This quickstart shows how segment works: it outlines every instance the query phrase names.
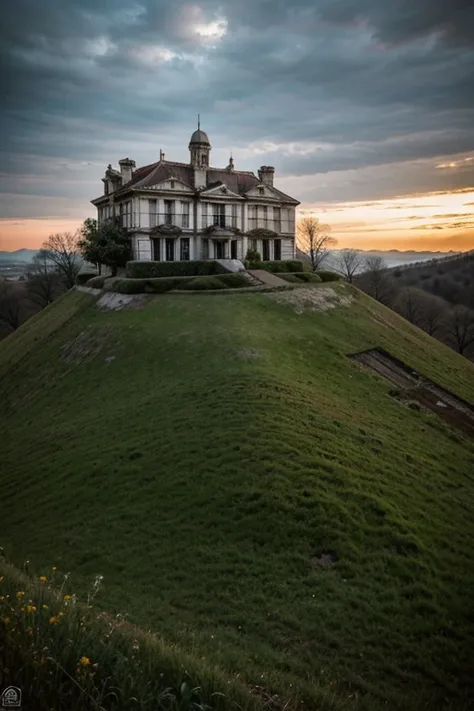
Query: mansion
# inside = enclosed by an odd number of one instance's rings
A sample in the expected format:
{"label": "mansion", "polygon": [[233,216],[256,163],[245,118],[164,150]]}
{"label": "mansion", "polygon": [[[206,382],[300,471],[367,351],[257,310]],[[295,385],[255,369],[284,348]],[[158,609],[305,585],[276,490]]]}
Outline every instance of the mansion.
{"label": "mansion", "polygon": [[99,223],[111,217],[119,217],[122,225],[128,229],[132,237],[133,259],[168,261],[204,259],[244,259],[248,249],[256,249],[264,260],[294,259],[295,250],[295,210],[299,202],[274,187],[274,167],[262,166],[258,171],[258,177],[252,172],[235,170],[232,156],[226,169],[210,167],[211,146],[207,134],[198,127],[189,142],[190,160],[188,164],[165,160],[165,155],[161,150],[159,161],[137,169],[134,161],[126,158],[119,161],[120,170],[114,170],[110,164],[103,179],[105,193],[91,202],[97,207]]}

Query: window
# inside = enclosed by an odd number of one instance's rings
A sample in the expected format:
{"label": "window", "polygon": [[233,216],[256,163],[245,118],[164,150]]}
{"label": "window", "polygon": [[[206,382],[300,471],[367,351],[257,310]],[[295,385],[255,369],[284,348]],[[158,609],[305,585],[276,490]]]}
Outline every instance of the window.
{"label": "window", "polygon": [[257,251],[258,249],[258,243],[256,239],[252,239],[251,241],[250,239],[250,249],[254,251]]}
{"label": "window", "polygon": [[170,200],[164,200],[164,224],[169,225],[173,225],[174,207],[174,201]]}
{"label": "window", "polygon": [[175,242],[174,238],[166,238],[165,245],[165,251],[166,255],[165,257],[166,261],[174,261],[175,257]]}
{"label": "window", "polygon": [[161,238],[157,238],[153,239],[153,259],[156,261],[161,261]]}
{"label": "window", "polygon": [[202,259],[206,260],[209,259],[209,241],[207,238],[203,238],[205,239],[202,239]]}
{"label": "window", "polygon": [[174,189],[175,185],[175,181],[173,180],[172,179],[170,183],[171,189]]}
{"label": "window", "polygon": [[158,216],[157,199],[149,199],[149,223],[150,227],[154,227],[158,225],[159,220]]}
{"label": "window", "polygon": [[202,203],[202,228],[204,228],[208,227],[208,204],[206,203]]}
{"label": "window", "polygon": [[231,220],[231,224],[233,228],[237,228],[237,212],[238,206],[234,204],[231,207],[232,215]]}
{"label": "window", "polygon": [[281,239],[275,239],[274,242],[274,255],[273,259],[277,261],[281,260]]}
{"label": "window", "polygon": [[213,203],[213,224],[221,227],[225,227],[225,205],[220,203]]}
{"label": "window", "polygon": [[259,194],[262,195],[264,194],[264,188],[263,186],[259,186]]}
{"label": "window", "polygon": [[237,240],[232,240],[231,243],[231,259],[237,259]]}
{"label": "window", "polygon": [[180,241],[180,260],[183,261],[188,261],[190,258],[190,239],[188,238],[181,238]]}
{"label": "window", "polygon": [[273,207],[274,225],[274,231],[278,233],[281,233],[281,208],[277,207]]}
{"label": "window", "polygon": [[249,208],[249,216],[250,228],[253,229],[257,227],[258,210],[258,206],[252,204]]}
{"label": "window", "polygon": [[181,202],[182,223],[182,227],[185,228],[189,228],[190,203],[185,201]]}
{"label": "window", "polygon": [[270,259],[270,240],[268,239],[263,239],[262,242],[262,257],[263,261],[269,261]]}

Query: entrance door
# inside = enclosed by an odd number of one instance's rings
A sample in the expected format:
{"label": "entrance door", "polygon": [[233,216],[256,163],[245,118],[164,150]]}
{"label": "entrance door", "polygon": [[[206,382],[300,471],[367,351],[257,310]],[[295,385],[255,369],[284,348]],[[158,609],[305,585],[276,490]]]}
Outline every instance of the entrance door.
{"label": "entrance door", "polygon": [[237,259],[237,240],[232,240],[231,243],[231,259]]}
{"label": "entrance door", "polygon": [[225,259],[225,242],[220,240],[216,240],[215,243],[215,249],[216,259]]}
{"label": "entrance door", "polygon": [[270,241],[267,239],[263,239],[262,242],[262,255],[263,261],[269,261],[270,259]]}
{"label": "entrance door", "polygon": [[175,239],[171,238],[166,238],[166,244],[165,242],[166,250],[166,261],[174,261],[175,259]]}
{"label": "entrance door", "polygon": [[281,239],[275,239],[274,242],[274,260],[281,260]]}

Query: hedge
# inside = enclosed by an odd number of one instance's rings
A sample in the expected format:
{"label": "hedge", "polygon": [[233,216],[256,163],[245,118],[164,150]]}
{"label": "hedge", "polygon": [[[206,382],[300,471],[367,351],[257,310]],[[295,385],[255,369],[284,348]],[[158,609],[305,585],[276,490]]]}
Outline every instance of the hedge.
{"label": "hedge", "polygon": [[315,283],[323,281],[318,274],[305,272],[280,273],[280,277],[286,281],[292,283],[309,283],[307,282]]}
{"label": "hedge", "polygon": [[79,272],[76,277],[76,283],[80,285],[84,285],[85,284],[91,279],[97,276],[97,272],[95,271],[85,271],[83,272]]}
{"label": "hedge", "polygon": [[161,293],[165,293],[174,289],[193,290],[202,290],[236,288],[250,286],[246,278],[239,274],[226,273],[224,274],[194,277],[137,278],[125,278],[119,277],[112,279],[108,279],[104,286],[105,290],[123,294],[133,294],[146,293],[150,294]]}
{"label": "hedge", "polygon": [[87,286],[92,288],[101,289],[105,286],[104,285],[105,280],[109,277],[105,276],[101,275],[102,276],[96,275],[98,276],[92,276],[87,282]]}
{"label": "hedge", "polygon": [[254,269],[262,269],[273,273],[290,272],[303,272],[303,263],[298,260],[277,260],[275,261],[263,261],[249,265],[249,268]]}
{"label": "hedge", "polygon": [[127,278],[146,278],[173,277],[188,277],[212,275],[223,272],[226,273],[224,268],[215,261],[211,260],[178,261],[172,262],[145,261],[128,261],[126,267],[126,274]]}
{"label": "hedge", "polygon": [[314,273],[317,274],[323,282],[338,281],[342,280],[342,276],[336,273],[329,271],[322,270],[318,270]]}

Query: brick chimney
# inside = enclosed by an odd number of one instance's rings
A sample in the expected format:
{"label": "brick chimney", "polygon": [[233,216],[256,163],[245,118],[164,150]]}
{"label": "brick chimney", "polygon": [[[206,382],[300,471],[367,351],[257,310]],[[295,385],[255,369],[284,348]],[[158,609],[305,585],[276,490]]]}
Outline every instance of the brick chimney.
{"label": "brick chimney", "polygon": [[271,166],[261,166],[258,171],[258,175],[261,182],[268,186],[273,187],[274,179],[275,168]]}
{"label": "brick chimney", "polygon": [[122,183],[123,185],[131,181],[133,169],[136,167],[136,163],[132,160],[127,157],[119,161],[120,170],[122,178]]}

